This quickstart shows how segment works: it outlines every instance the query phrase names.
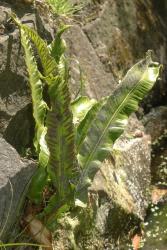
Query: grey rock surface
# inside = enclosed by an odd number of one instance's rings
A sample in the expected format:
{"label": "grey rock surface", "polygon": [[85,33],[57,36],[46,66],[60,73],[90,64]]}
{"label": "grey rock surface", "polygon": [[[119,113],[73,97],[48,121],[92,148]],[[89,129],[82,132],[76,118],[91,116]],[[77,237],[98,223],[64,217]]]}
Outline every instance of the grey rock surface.
{"label": "grey rock surface", "polygon": [[[97,98],[103,97],[110,94],[114,89],[116,84],[114,80],[113,76],[110,72],[106,72],[103,65],[100,60],[97,54],[88,38],[85,34],[82,29],[79,25],[74,25],[64,36],[66,41],[69,48],[69,55],[75,60],[72,60],[71,69],[72,67],[71,74],[72,78],[71,85],[72,92],[76,93],[80,86],[79,82],[80,78],[79,65],[80,65],[82,71],[85,84],[85,94],[91,97]],[[79,64],[75,61],[76,58]]]}
{"label": "grey rock surface", "polygon": [[158,106],[160,107],[153,108],[143,119],[143,123],[145,127],[148,134],[150,134],[152,141],[152,160],[151,165],[152,179],[152,183],[158,185],[167,187],[167,107],[165,106]]}
{"label": "grey rock surface", "polygon": [[15,228],[15,224],[20,222],[19,221],[20,209],[23,203],[28,185],[35,170],[36,170],[35,163],[28,161],[22,161],[20,157],[14,148],[4,140],[5,139],[0,138],[0,240],[4,242],[10,238]]}
{"label": "grey rock surface", "polygon": [[0,6],[0,15],[5,17],[1,22],[4,23],[4,28],[3,33],[0,38],[0,87],[1,89],[0,94],[0,98],[1,124],[1,133],[3,134],[11,119],[16,113],[27,105],[30,101],[28,93],[27,80],[27,76],[26,69],[23,56],[23,52],[21,52],[21,46],[19,40],[19,34],[18,29],[14,28],[13,32],[8,32],[5,28],[6,16],[4,15],[4,11],[11,12],[11,8],[9,7]]}
{"label": "grey rock surface", "polygon": [[[110,219],[116,221],[115,225],[120,225],[124,221],[123,217],[126,217],[124,213],[118,217],[114,219],[115,213],[112,214],[113,204],[117,206],[117,211],[119,215],[119,209],[123,209],[127,214],[132,214],[137,217],[143,220],[146,214],[146,210],[150,202],[150,184],[151,180],[150,167],[151,152],[150,143],[150,137],[144,133],[144,129],[141,123],[137,119],[134,115],[130,119],[127,129],[120,139],[118,139],[114,146],[113,151],[114,152],[113,159],[106,160],[96,175],[92,185],[90,189],[92,192],[103,193],[103,196],[107,196],[107,200],[110,200],[110,208],[106,205],[107,203],[102,202],[104,205],[97,210],[97,216],[96,225],[98,229],[101,233],[105,233],[106,222],[110,213]],[[136,137],[137,132],[139,136],[139,131],[141,132],[140,136]],[[128,224],[128,218],[127,220],[124,225]]]}
{"label": "grey rock surface", "polygon": [[[166,5],[165,1],[158,2],[153,0],[143,1],[142,0],[135,2],[136,1],[122,0],[118,1],[114,0],[98,1],[91,1],[87,0],[79,18],[79,20],[83,25],[83,30],[103,65],[106,72],[110,72],[117,82],[123,77],[125,73],[138,59],[143,57],[144,53],[149,49],[155,50],[155,59],[161,62],[166,68],[167,60],[166,56],[167,52],[166,39],[167,27],[165,21],[166,17],[165,13]],[[167,91],[166,86],[167,75],[165,69],[160,80],[159,80],[149,95],[142,104],[147,111],[153,106],[166,104]]]}
{"label": "grey rock surface", "polygon": [[146,231],[144,239],[144,247],[142,247],[142,250],[166,250],[167,248],[167,222],[166,218],[167,212],[167,203],[163,204],[160,204],[162,205],[152,207],[152,211],[148,218],[147,219],[145,225],[146,223],[146,227],[145,229]]}
{"label": "grey rock surface", "polygon": [[24,52],[21,46],[19,32],[18,28],[13,24],[7,23],[8,17],[6,13],[11,13],[12,10],[19,16],[22,22],[38,30],[38,31],[41,36],[51,42],[51,36],[49,31],[52,31],[52,29],[47,23],[40,15],[39,11],[36,10],[31,6],[19,3],[19,2],[6,1],[2,1],[0,5],[0,34],[1,32],[0,41],[0,135],[4,137],[7,141],[15,147],[20,154],[23,150],[31,145],[33,136],[33,121],[31,104],[31,99],[28,80],[28,76],[24,59]]}
{"label": "grey rock surface", "polygon": [[159,139],[160,136],[163,136],[164,133],[167,132],[167,106],[161,106],[154,108],[150,110],[150,112],[146,115],[144,117],[142,121],[147,133],[150,134],[152,141],[153,142],[154,142]]}

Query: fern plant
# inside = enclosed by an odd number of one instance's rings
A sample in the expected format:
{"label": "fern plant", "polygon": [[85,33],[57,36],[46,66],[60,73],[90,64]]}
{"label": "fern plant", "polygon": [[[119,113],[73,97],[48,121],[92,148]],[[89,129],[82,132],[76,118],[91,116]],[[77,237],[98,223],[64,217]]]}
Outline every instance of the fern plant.
{"label": "fern plant", "polygon": [[[38,204],[42,201],[43,188],[52,185],[54,188],[54,193],[50,198],[48,204],[41,214],[51,223],[61,216],[65,212],[76,206],[85,207],[87,203],[88,186],[89,188],[95,175],[101,166],[103,161],[111,155],[112,149],[114,143],[124,131],[130,114],[138,109],[138,104],[153,86],[156,80],[159,75],[160,67],[159,63],[153,62],[151,56],[151,52],[147,51],[146,58],[136,64],[129,70],[119,86],[112,94],[98,101],[82,95],[72,102],[71,102],[68,84],[69,76],[68,64],[64,54],[65,50],[65,43],[61,36],[68,27],[64,26],[58,32],[54,41],[48,46],[44,40],[42,40],[36,32],[20,22],[14,15],[13,19],[20,29],[21,38],[21,42],[25,52],[25,60],[27,67],[32,97],[33,109],[33,115],[36,123],[35,132],[34,145],[39,158],[38,165],[38,169],[32,180],[28,195],[31,200]],[[40,58],[43,70],[39,71],[36,60],[34,56],[32,44],[35,45]],[[44,101],[43,94],[44,86],[46,86],[49,98],[48,102]]]}
{"label": "fern plant", "polygon": [[51,8],[54,14],[61,16],[71,16],[77,11],[81,9],[81,6],[77,5],[77,6],[72,5],[69,0],[46,0],[49,5]]}

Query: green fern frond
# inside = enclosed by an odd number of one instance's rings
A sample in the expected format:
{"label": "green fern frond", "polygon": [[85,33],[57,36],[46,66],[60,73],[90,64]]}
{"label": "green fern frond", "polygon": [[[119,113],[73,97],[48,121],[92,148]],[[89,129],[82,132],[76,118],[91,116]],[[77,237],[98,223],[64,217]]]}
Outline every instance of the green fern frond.
{"label": "green fern frond", "polygon": [[51,56],[47,46],[47,43],[39,36],[35,30],[31,28],[26,25],[22,24],[15,14],[13,13],[11,16],[11,17],[21,30],[25,32],[23,33],[33,42],[36,47],[37,50],[40,57],[41,63],[42,63],[44,76],[48,76],[47,77],[51,74],[56,75],[57,66],[56,62],[52,56]]}
{"label": "green fern frond", "polygon": [[59,81],[58,88],[56,83],[49,86],[49,92],[51,107],[47,115],[46,126],[47,124],[48,129],[46,137],[47,142],[50,154],[48,165],[48,171],[57,189],[58,196],[62,199],[66,196],[71,192],[71,183],[75,175],[75,170],[74,168],[76,159],[75,158],[74,132],[73,123],[73,119],[72,114],[70,108],[70,95],[67,83],[68,75],[68,71],[64,70],[66,69],[65,63],[66,64],[64,56],[62,56],[60,60],[59,76],[56,81]]}
{"label": "green fern frond", "polygon": [[148,53],[145,59],[141,61],[135,65],[129,70],[118,89],[109,97],[105,103],[101,108],[97,114],[88,132],[86,137],[83,142],[80,148],[78,158],[80,164],[83,170],[83,173],[77,188],[78,195],[80,196],[79,193],[90,185],[95,174],[101,165],[104,159],[108,157],[111,151],[111,147],[117,138],[122,134],[127,123],[127,119],[131,113],[137,110],[138,104],[153,86],[159,74],[160,67],[158,63],[154,63],[151,58],[151,53]]}
{"label": "green fern frond", "polygon": [[97,101],[94,99],[90,99],[90,98],[86,96],[81,96],[83,97],[79,97],[72,102],[71,104],[71,108],[73,115],[74,119],[73,117],[73,122],[75,126],[75,127],[79,127],[78,126],[85,117],[87,113]]}
{"label": "green fern frond", "polygon": [[35,131],[36,131],[35,135],[34,144],[36,149],[38,153],[40,152],[42,147],[43,147],[43,144],[40,145],[40,141],[41,137],[42,134],[45,129],[44,123],[46,114],[47,106],[45,102],[43,100],[43,86],[37,66],[37,64],[34,58],[32,48],[29,39],[23,29],[20,30],[21,34],[21,38],[22,46],[24,47],[25,55],[25,60],[27,67],[27,68],[29,75],[29,79],[31,90],[32,96],[33,110],[33,114],[35,121],[36,127]]}
{"label": "green fern frond", "polygon": [[25,25],[21,24],[21,29],[24,30],[24,31],[34,44],[37,49],[41,62],[42,63],[44,76],[48,77],[51,74],[53,74],[53,76],[57,75],[57,64],[53,57],[51,56],[47,47],[47,45],[43,39],[38,35],[36,31],[32,29]]}
{"label": "green fern frond", "polygon": [[43,84],[40,78],[40,74],[38,70],[36,61],[34,57],[32,48],[28,37],[24,30],[25,29],[20,28],[21,40],[22,46],[24,47],[25,55],[25,60],[27,68],[29,75],[29,80],[31,91],[32,100],[33,106],[33,116],[35,120],[35,130],[34,145],[38,154],[39,158],[39,166],[34,176],[30,185],[29,192],[28,196],[36,203],[40,202],[42,198],[42,193],[43,189],[46,184],[47,180],[47,176],[46,167],[48,163],[49,153],[45,139],[45,135],[47,130],[45,126],[45,122],[46,112],[48,108],[46,103],[43,100]]}
{"label": "green fern frond", "polygon": [[79,97],[71,103],[71,107],[73,115],[73,122],[75,127],[76,135],[76,151],[79,152],[80,147],[87,134],[88,130],[90,127],[96,115],[102,104],[96,100],[94,99],[90,99],[90,98],[86,96],[81,96],[83,97]]}
{"label": "green fern frond", "polygon": [[53,41],[50,46],[50,52],[51,56],[55,59],[56,63],[58,64],[61,57],[64,53],[66,49],[66,44],[64,39],[62,39],[62,35],[68,28],[69,30],[70,25],[65,25],[61,27],[58,31],[56,35],[56,37]]}
{"label": "green fern frond", "polygon": [[61,16],[72,16],[75,12],[80,10],[81,8],[81,6],[75,6],[70,3],[69,0],[47,0],[48,3],[51,7],[54,14]]}
{"label": "green fern frond", "polygon": [[84,140],[87,135],[88,132],[90,127],[91,127],[91,125],[94,121],[98,112],[100,109],[102,105],[102,103],[98,102],[96,103],[94,103],[94,104],[87,113],[84,118],[80,123],[77,128],[76,135],[76,147],[77,153],[80,152],[80,147],[81,149]]}

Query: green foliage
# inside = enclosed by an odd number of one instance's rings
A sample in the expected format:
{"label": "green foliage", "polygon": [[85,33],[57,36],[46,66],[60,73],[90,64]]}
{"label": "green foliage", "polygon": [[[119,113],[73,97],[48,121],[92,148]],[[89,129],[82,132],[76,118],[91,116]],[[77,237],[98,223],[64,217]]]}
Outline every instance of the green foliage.
{"label": "green foliage", "polygon": [[28,195],[30,199],[34,201],[34,203],[39,203],[42,199],[42,192],[47,183],[47,179],[48,175],[46,169],[47,168],[39,167],[36,172],[32,178],[31,183],[29,188],[29,192]]}
{"label": "green foliage", "polygon": [[[87,189],[91,184],[94,176],[104,160],[111,154],[112,148],[115,141],[123,132],[130,114],[138,109],[138,104],[153,86],[159,74],[160,67],[158,63],[154,63],[151,58],[151,54],[149,51],[146,57],[130,69],[121,83],[113,94],[99,101],[82,96],[71,102],[68,84],[69,76],[67,60],[64,55],[66,46],[64,41],[61,37],[62,33],[69,27],[63,27],[59,30],[55,39],[50,45],[46,44],[35,31],[20,23],[16,17],[12,17],[19,27],[21,34],[21,41],[25,51],[25,59],[29,76],[33,106],[33,113],[36,124],[36,133],[34,143],[37,152],[39,156],[39,168],[31,183],[29,194],[30,199],[37,203],[41,202],[43,189],[49,179],[55,191],[54,195],[50,199],[48,204],[44,210],[50,224],[75,205],[86,207]],[[43,71],[39,73],[36,60],[34,57],[31,43],[33,43],[37,50],[43,67]],[[47,105],[43,98],[43,93],[45,84],[49,99]]]}
{"label": "green foliage", "polygon": [[159,64],[152,61],[151,56],[150,50],[147,54],[146,58],[138,63],[129,70],[119,87],[115,90],[113,94],[107,98],[106,102],[102,105],[101,109],[97,112],[94,120],[88,131],[86,136],[80,148],[78,157],[79,163],[83,170],[83,173],[79,184],[77,190],[79,197],[81,197],[81,190],[88,187],[90,185],[95,174],[101,165],[102,162],[109,156],[111,152],[112,146],[115,141],[123,132],[128,120],[129,115],[133,112],[137,110],[138,104],[144,97],[153,86],[159,74]]}
{"label": "green foliage", "polygon": [[48,165],[48,171],[57,189],[59,195],[63,200],[67,193],[71,192],[71,187],[70,180],[73,180],[75,173],[75,153],[74,136],[73,117],[70,108],[70,95],[67,83],[68,81],[68,69],[66,65],[65,58],[61,57],[59,64],[58,81],[58,87],[56,83],[51,85],[50,84],[48,92],[50,97],[50,102],[51,108],[48,112],[46,121],[46,125],[48,129],[46,138],[48,147],[50,154]]}
{"label": "green foliage", "polygon": [[77,128],[78,126],[85,117],[90,109],[98,102],[94,99],[91,99],[85,96],[80,96],[71,103],[71,107],[73,114],[74,120],[73,118],[73,123],[74,123]]}
{"label": "green foliage", "polygon": [[47,2],[51,7],[53,11],[54,14],[62,16],[71,16],[82,7],[77,6],[73,6],[70,2],[69,0],[47,0]]}
{"label": "green foliage", "polygon": [[[59,31],[57,37],[50,47],[47,47],[46,43],[41,39],[35,31],[20,23],[19,20],[13,17],[20,29],[21,35],[21,41],[25,51],[25,60],[29,74],[31,91],[32,91],[33,109],[34,118],[36,123],[37,138],[34,142],[34,144],[39,154],[39,168],[32,181],[30,188],[29,197],[36,203],[40,202],[42,198],[42,191],[47,182],[47,175],[48,174],[56,188],[58,197],[62,200],[73,190],[72,180],[75,175],[75,166],[74,162],[76,162],[75,155],[73,117],[70,108],[70,96],[68,88],[68,68],[66,60],[64,56],[64,42],[61,38],[61,34],[68,28],[65,26]],[[30,40],[33,42],[37,49],[43,68],[42,75],[37,68],[37,63],[34,57]],[[43,87],[45,83],[47,85],[49,97],[49,107],[45,110],[41,110],[43,97]],[[57,41],[60,49],[57,54],[58,49],[55,41]],[[40,170],[41,167],[47,168],[47,172],[44,170]],[[36,142],[41,146],[37,149]]]}
{"label": "green foliage", "polygon": [[34,145],[38,154],[39,154],[39,163],[40,167],[46,167],[48,162],[48,155],[49,153],[47,149],[46,144],[44,140],[42,140],[46,130],[44,123],[45,118],[46,114],[47,106],[43,99],[43,84],[40,78],[40,74],[38,70],[36,61],[33,55],[33,53],[31,45],[26,32],[24,29],[25,25],[20,31],[21,33],[21,41],[25,51],[25,59],[27,67],[27,69],[29,73],[29,79],[31,90],[32,96],[33,110],[33,114],[35,121],[35,132]]}
{"label": "green foliage", "polygon": [[50,48],[50,52],[51,56],[55,59],[56,63],[59,63],[61,57],[64,53],[66,49],[66,45],[64,40],[61,37],[61,36],[64,32],[65,31],[71,26],[67,25],[65,26],[64,26],[59,30],[58,31],[56,35],[56,37],[51,44]]}

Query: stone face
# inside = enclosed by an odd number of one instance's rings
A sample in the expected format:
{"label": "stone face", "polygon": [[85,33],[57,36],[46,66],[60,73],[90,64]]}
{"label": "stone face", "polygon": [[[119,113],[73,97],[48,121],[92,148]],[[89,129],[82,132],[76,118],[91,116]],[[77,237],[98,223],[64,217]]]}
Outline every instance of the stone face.
{"label": "stone face", "polygon": [[[32,122],[32,116],[28,115],[27,106],[31,101],[29,88],[28,85],[28,78],[25,65],[23,53],[20,42],[19,33],[18,29],[14,25],[8,26],[6,23],[6,15],[4,15],[5,11],[9,13],[11,12],[11,6],[4,3],[4,5],[0,6],[0,11],[1,21],[3,25],[4,29],[1,35],[0,40],[0,90],[1,88],[0,95],[0,135],[6,137],[7,141],[13,145],[20,153],[24,146],[28,146],[30,143],[30,138],[26,137],[26,140],[24,140],[26,134],[29,133]],[[27,116],[31,119],[19,119]],[[16,129],[10,129],[13,127]],[[20,137],[21,133],[23,135]]]}
{"label": "stone face", "polygon": [[162,250],[166,250],[167,234],[167,222],[166,218],[167,210],[167,205],[166,203],[164,204],[160,204],[157,206],[152,207],[152,211],[148,217],[146,221],[146,225],[145,230],[146,232],[144,238],[145,241],[144,246],[142,249],[145,250],[156,250],[154,249]]}
{"label": "stone face", "polygon": [[7,142],[14,146],[14,147],[20,154],[25,155],[26,151],[26,148],[31,147],[33,143],[34,129],[35,124],[32,116],[32,108],[31,103],[24,107],[24,108],[17,112],[15,116],[11,118],[10,122],[5,131],[3,135],[3,136]]}
{"label": "stone face", "polygon": [[15,227],[15,224],[20,222],[19,221],[20,209],[24,200],[27,188],[30,180],[36,168],[34,163],[30,161],[22,161],[20,157],[14,148],[5,141],[4,139],[0,138],[0,196],[0,233],[1,231],[0,237],[1,241],[5,241],[9,239]]}
{"label": "stone face", "polygon": [[25,66],[23,54],[19,40],[19,33],[17,29],[15,29],[10,32],[5,28],[6,16],[4,16],[4,11],[11,12],[11,8],[9,7],[0,6],[0,15],[4,17],[2,21],[4,24],[4,31],[0,38],[0,86],[1,90],[0,95],[0,101],[1,121],[2,121],[1,125],[1,129],[0,133],[3,134],[9,123],[11,118],[20,110],[27,105],[30,101],[27,84],[27,79],[26,75],[27,75]]}
{"label": "stone face", "polygon": [[[83,24],[83,29],[104,67],[106,72],[111,72],[116,82],[122,78],[127,70],[140,58],[142,58],[145,52],[149,49],[153,49],[155,53],[155,57],[166,67],[166,54],[167,50],[166,43],[166,25],[164,21],[165,15],[162,17],[165,7],[162,7],[165,1],[161,1],[159,5],[154,1],[150,0],[146,2],[140,1],[118,0],[120,1],[107,0],[105,1],[87,1],[87,6],[81,13],[82,15],[81,20]],[[155,106],[166,103],[167,90],[166,89],[166,78],[167,80],[166,70],[164,70],[161,81],[160,79],[143,103],[144,108],[148,111],[151,106]]]}
{"label": "stone face", "polygon": [[[124,219],[128,214],[132,214],[137,217],[143,220],[148,206],[150,201],[150,184],[151,180],[150,169],[150,160],[151,156],[150,141],[150,137],[143,132],[142,131],[142,136],[137,138],[135,135],[136,130],[143,131],[143,126],[133,115],[129,121],[129,125],[127,129],[120,139],[118,139],[114,146],[113,151],[113,158],[105,161],[101,168],[96,175],[92,185],[89,192],[95,192],[99,194],[103,193],[102,200],[105,196],[107,198],[106,202],[99,202],[103,204],[97,210],[97,214],[96,225],[98,229],[101,233],[105,233],[106,225],[110,213],[110,221],[115,220],[115,226],[123,223]],[[112,208],[117,207],[117,212],[121,214],[116,219],[114,211],[116,210]],[[125,222],[125,228],[128,221],[129,217]],[[120,213],[120,209],[124,209],[122,210],[125,211]],[[110,201],[108,204],[107,200]]]}
{"label": "stone face", "polygon": [[143,119],[143,123],[146,129],[147,133],[151,135],[152,141],[152,160],[151,164],[152,178],[152,183],[158,185],[163,186],[167,186],[167,107],[165,106],[160,106],[151,110]]}
{"label": "stone face", "polygon": [[[99,98],[110,94],[114,90],[115,86],[114,78],[111,73],[105,71],[103,64],[101,62],[88,38],[85,34],[82,29],[79,25],[74,25],[64,36],[66,41],[69,48],[68,50],[71,57],[73,58],[71,67],[72,69],[71,74],[72,78],[71,85],[72,92],[76,93],[80,87],[80,80],[79,78],[80,74],[79,70],[79,65],[80,65],[82,71],[85,84],[85,94],[91,97]],[[78,60],[79,64],[78,66],[78,63],[74,60]]]}
{"label": "stone face", "polygon": [[154,142],[159,139],[159,137],[163,135],[165,131],[166,129],[167,131],[167,107],[165,106],[161,106],[154,108],[150,110],[150,112],[146,115],[144,117],[142,121],[145,127],[147,133],[150,134],[151,138],[152,138],[152,142]]}
{"label": "stone face", "polygon": [[32,6],[25,5],[18,2],[6,1],[2,1],[0,8],[0,30],[1,34],[0,39],[0,109],[0,135],[4,137],[7,141],[15,147],[19,153],[23,153],[24,149],[28,147],[32,144],[34,122],[33,121],[31,104],[31,98],[28,80],[28,74],[26,68],[24,57],[24,52],[21,45],[20,40],[19,31],[17,27],[13,24],[7,22],[8,18],[5,13],[11,13],[12,10],[19,16],[22,22],[38,30],[39,34],[44,38],[50,41],[51,37],[49,30],[52,31],[45,19],[47,19],[40,16],[39,11],[35,11]]}

